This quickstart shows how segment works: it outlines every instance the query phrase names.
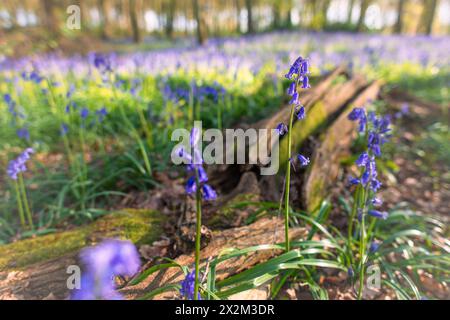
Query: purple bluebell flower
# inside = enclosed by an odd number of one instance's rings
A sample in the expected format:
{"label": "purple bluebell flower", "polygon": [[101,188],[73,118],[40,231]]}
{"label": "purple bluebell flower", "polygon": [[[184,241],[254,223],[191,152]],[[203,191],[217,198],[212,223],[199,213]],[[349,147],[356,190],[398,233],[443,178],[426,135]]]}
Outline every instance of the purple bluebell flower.
{"label": "purple bluebell flower", "polygon": [[302,107],[298,108],[297,117],[298,120],[301,120],[305,118],[306,116],[305,110],[304,106],[300,106]]}
{"label": "purple bluebell flower", "polygon": [[388,216],[388,214],[387,212],[383,212],[376,210],[369,210],[368,213],[370,216],[381,219],[386,220]]}
{"label": "purple bluebell flower", "polygon": [[354,275],[354,271],[352,267],[348,267],[347,271],[347,275],[351,278],[353,278],[355,274]]}
{"label": "purple bluebell flower", "polygon": [[80,115],[82,119],[86,119],[87,118],[89,114],[89,110],[88,109],[84,107],[84,109],[83,107],[80,111]]}
{"label": "purple bluebell flower", "polygon": [[300,154],[298,154],[297,157],[299,161],[301,166],[306,166],[310,163],[310,159],[309,158],[304,156]]}
{"label": "purple bluebell flower", "polygon": [[25,128],[21,128],[17,129],[16,133],[17,135],[20,139],[29,140],[30,136],[29,130],[28,129],[24,127]]}
{"label": "purple bluebell flower", "polygon": [[356,185],[360,183],[360,179],[352,177],[353,176],[349,176],[348,179],[348,185]]}
{"label": "purple bluebell flower", "polygon": [[376,192],[380,189],[382,185],[380,181],[375,178],[371,180],[370,188],[375,192]]}
{"label": "purple bluebell flower", "polygon": [[195,193],[197,189],[195,177],[193,176],[191,176],[188,180],[186,184],[186,185],[185,189],[187,194],[193,194]]}
{"label": "purple bluebell flower", "polygon": [[370,244],[369,248],[369,252],[372,253],[376,252],[379,248],[380,244],[378,241],[372,241]]}
{"label": "purple bluebell flower", "polygon": [[[190,300],[194,300],[195,280],[195,272],[193,271],[187,274],[185,278],[181,283],[180,293],[185,299]],[[199,292],[198,295],[198,300],[201,300],[201,296]]]}
{"label": "purple bluebell flower", "polygon": [[276,128],[277,129],[275,129],[280,136],[282,136],[288,132],[288,130],[287,126],[283,123],[279,123]]}
{"label": "purple bluebell flower", "polygon": [[365,112],[364,113],[364,109],[360,108],[355,108],[349,113],[348,118],[349,120],[354,121],[360,120],[363,116]]}
{"label": "purple bluebell flower", "polygon": [[367,153],[368,152],[365,152],[361,154],[355,162],[357,166],[362,167],[360,166],[365,166],[367,165],[369,161],[369,157]]}
{"label": "purple bluebell flower", "polygon": [[99,122],[103,122],[103,121],[107,115],[108,113],[105,107],[103,107],[96,111],[96,114]]}
{"label": "purple bluebell flower", "polygon": [[295,95],[293,94],[296,93],[296,86],[297,88],[296,82],[292,82],[288,88],[287,93],[291,96]]}
{"label": "purple bluebell flower", "polygon": [[133,243],[128,241],[114,240],[107,240],[94,247],[88,248],[83,250],[80,255],[82,261],[85,267],[82,277],[80,289],[73,290],[71,297],[72,300],[81,299],[122,299],[121,295],[115,291],[114,277],[119,276],[132,276],[140,269],[140,259],[136,248]]}
{"label": "purple bluebell flower", "polygon": [[63,136],[67,134],[69,130],[69,128],[67,124],[63,123],[61,125],[60,132],[61,136]]}
{"label": "purple bluebell flower", "polygon": [[11,95],[9,94],[4,94],[3,98],[5,102],[9,105],[12,101]]}
{"label": "purple bluebell flower", "polygon": [[11,160],[8,165],[6,170],[9,177],[13,180],[17,180],[18,176],[19,173],[23,173],[27,170],[26,166],[26,162],[30,159],[30,154],[34,153],[34,150],[31,148],[27,148],[15,159]]}
{"label": "purple bluebell flower", "polygon": [[302,83],[302,89],[308,89],[310,88],[309,79],[307,76],[303,76]]}
{"label": "purple bluebell flower", "polygon": [[375,197],[371,199],[371,201],[372,205],[377,206],[375,207],[380,206],[383,204],[383,201],[379,198]]}
{"label": "purple bluebell flower", "polygon": [[363,173],[361,177],[361,182],[363,185],[367,185],[368,181],[369,183],[370,176],[370,172],[367,168]]}
{"label": "purple bluebell flower", "polygon": [[291,100],[290,100],[289,104],[293,105],[297,105],[299,102],[299,96],[298,92],[295,92],[292,96]]}
{"label": "purple bluebell flower", "polygon": [[202,188],[203,194],[203,199],[207,201],[214,200],[217,198],[217,194],[213,188],[207,184],[204,184]]}

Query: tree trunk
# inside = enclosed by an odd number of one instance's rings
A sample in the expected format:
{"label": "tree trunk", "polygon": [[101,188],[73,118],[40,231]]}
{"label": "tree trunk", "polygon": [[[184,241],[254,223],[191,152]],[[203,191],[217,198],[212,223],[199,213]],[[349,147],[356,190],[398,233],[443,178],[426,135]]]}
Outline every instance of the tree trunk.
{"label": "tree trunk", "polygon": [[432,28],[435,16],[436,10],[438,4],[438,0],[424,0],[423,3],[424,8],[422,13],[421,22],[417,31],[429,35],[432,33]]}
{"label": "tree trunk", "polygon": [[168,6],[167,9],[166,31],[166,36],[171,39],[173,39],[173,35],[174,27],[173,25],[175,16],[176,4],[176,0],[169,0]]}
{"label": "tree trunk", "polygon": [[352,14],[355,1],[356,0],[349,0],[349,6],[347,16],[347,24],[351,24],[352,20]]}
{"label": "tree trunk", "polygon": [[275,1],[272,6],[273,25],[274,30],[275,29],[279,29],[281,26],[281,20],[280,3],[277,1]]}
{"label": "tree trunk", "polygon": [[331,3],[331,0],[324,0],[322,4],[322,14],[324,21],[323,19],[323,24],[326,25],[327,23],[327,13]]}
{"label": "tree trunk", "polygon": [[59,27],[58,22],[55,5],[55,1],[53,0],[44,0],[45,20],[45,25],[49,33],[58,36],[59,32]]}
{"label": "tree trunk", "polygon": [[129,3],[129,13],[131,28],[133,41],[136,43],[140,43],[142,40],[142,35],[140,30],[139,25],[137,14],[137,0],[130,0]]}
{"label": "tree trunk", "polygon": [[366,13],[371,1],[372,0],[361,0],[361,9],[360,14],[357,25],[357,30],[360,32],[364,30]]}
{"label": "tree trunk", "polygon": [[101,36],[105,40],[109,38],[109,32],[108,32],[110,27],[109,10],[109,1],[107,0],[98,0],[98,7],[100,20]]}
{"label": "tree trunk", "polygon": [[196,20],[197,26],[197,38],[199,45],[202,45],[206,43],[207,39],[207,34],[205,21],[203,17],[203,13],[200,7],[199,0],[193,0],[193,7],[194,19]]}
{"label": "tree trunk", "polygon": [[247,13],[247,33],[251,34],[254,33],[253,19],[252,6],[252,1],[250,0],[245,0],[245,2]]}
{"label": "tree trunk", "polygon": [[394,27],[394,33],[401,33],[403,28],[403,17],[404,9],[406,2],[406,0],[398,0],[397,14],[397,18],[396,23]]}
{"label": "tree trunk", "polygon": [[286,12],[285,25],[287,28],[291,28],[292,26],[292,21],[291,16],[292,6],[293,8],[292,0],[287,0],[287,7]]}
{"label": "tree trunk", "polygon": [[239,0],[235,0],[236,19],[236,33],[240,33],[241,31],[240,16],[241,10],[240,6],[240,2]]}

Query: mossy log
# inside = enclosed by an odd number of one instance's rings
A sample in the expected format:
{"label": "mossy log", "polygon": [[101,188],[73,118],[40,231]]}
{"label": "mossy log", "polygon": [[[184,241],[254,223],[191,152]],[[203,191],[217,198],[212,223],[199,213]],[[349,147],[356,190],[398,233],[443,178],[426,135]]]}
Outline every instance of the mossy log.
{"label": "mossy log", "polygon": [[92,245],[106,238],[126,239],[138,244],[151,243],[159,238],[162,232],[162,224],[166,218],[157,212],[145,210],[125,210],[120,212],[113,213],[101,218],[89,225],[62,232],[19,241],[0,247],[0,299],[43,299],[50,296],[61,299],[66,297],[68,293],[66,282],[68,276],[66,272],[68,266],[76,264],[79,250],[87,246]]}
{"label": "mossy log", "polygon": [[[283,219],[273,218],[263,218],[252,224],[246,226],[218,231],[213,231],[212,241],[201,252],[201,262],[203,266],[219,255],[227,249],[234,248],[239,249],[257,245],[278,243],[284,241],[284,235],[283,231],[284,225]],[[143,298],[149,292],[160,287],[172,284],[178,284],[184,279],[184,275],[179,268],[169,268],[154,273],[144,280],[136,285],[123,288],[121,291],[129,299],[136,299]],[[217,280],[219,281],[245,270],[252,266],[258,264],[280,253],[275,250],[265,250],[221,262],[217,265],[216,272]],[[192,253],[182,255],[174,260],[182,266],[192,266],[194,262],[194,253]],[[307,232],[306,228],[292,228],[290,231],[290,240],[305,238]],[[177,297],[178,293],[175,289],[152,297],[155,299],[173,299]]]}
{"label": "mossy log", "polygon": [[374,82],[353,99],[338,117],[326,130],[323,134],[319,136],[319,146],[314,149],[311,163],[305,176],[305,181],[302,189],[303,193],[303,203],[306,209],[311,212],[319,206],[321,202],[327,195],[330,187],[336,179],[340,165],[339,159],[348,154],[351,143],[353,139],[356,125],[354,122],[348,120],[347,116],[353,107],[365,107],[368,101],[377,99],[381,84],[380,82]]}

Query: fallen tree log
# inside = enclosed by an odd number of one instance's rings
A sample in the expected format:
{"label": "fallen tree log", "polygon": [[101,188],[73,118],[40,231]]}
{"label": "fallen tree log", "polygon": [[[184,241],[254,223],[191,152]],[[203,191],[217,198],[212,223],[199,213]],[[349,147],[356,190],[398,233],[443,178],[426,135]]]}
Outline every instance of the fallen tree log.
{"label": "fallen tree log", "polygon": [[334,122],[333,122],[319,138],[319,146],[313,150],[313,154],[310,165],[305,176],[305,180],[302,190],[302,201],[306,209],[311,212],[314,211],[327,196],[330,187],[336,179],[340,165],[339,159],[348,154],[351,143],[353,141],[356,124],[347,118],[349,112],[355,107],[366,107],[368,101],[377,99],[381,84],[380,82],[374,82],[353,99]]}
{"label": "fallen tree log", "polygon": [[[213,232],[212,241],[201,252],[201,262],[202,266],[209,262],[211,258],[218,256],[224,249],[235,248],[239,249],[257,245],[278,243],[284,241],[284,233],[282,232],[284,224],[282,219],[272,218],[263,218],[250,225]],[[170,268],[155,273],[136,285],[124,287],[121,291],[129,299],[136,299],[145,297],[146,293],[158,288],[171,284],[178,284],[184,279],[184,275],[179,268]],[[279,253],[274,250],[265,250],[228,260],[218,264],[216,271],[218,280],[222,280],[229,276],[243,271],[256,264],[264,261]],[[192,266],[194,262],[194,253],[180,255],[175,261],[181,265],[188,266]],[[303,228],[292,228],[290,231],[290,240],[299,239],[306,236],[307,231]],[[177,290],[172,290],[155,296],[154,299],[175,299],[178,295]]]}
{"label": "fallen tree log", "polygon": [[87,246],[92,245],[106,238],[117,238],[129,240],[137,244],[150,243],[159,239],[162,232],[162,227],[165,217],[154,211],[142,210],[127,210],[121,212],[113,213],[100,219],[89,225],[67,231],[19,241],[0,247],[0,299],[27,299],[38,300],[50,297],[61,299],[66,298],[68,294],[67,283],[67,267],[71,265],[78,265],[77,258],[79,250]]}

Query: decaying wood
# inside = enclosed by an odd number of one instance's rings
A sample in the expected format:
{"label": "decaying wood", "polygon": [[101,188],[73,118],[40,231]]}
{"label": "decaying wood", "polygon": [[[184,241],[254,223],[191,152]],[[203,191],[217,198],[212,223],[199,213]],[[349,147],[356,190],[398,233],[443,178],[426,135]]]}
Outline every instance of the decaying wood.
{"label": "decaying wood", "polygon": [[348,120],[347,116],[353,107],[365,107],[370,100],[375,100],[378,95],[381,86],[380,82],[374,82],[357,96],[343,111],[337,119],[327,129],[321,138],[320,146],[314,150],[314,154],[306,176],[304,185],[302,189],[303,193],[303,201],[305,208],[310,211],[314,210],[327,195],[329,188],[336,180],[340,164],[339,158],[348,153],[351,142],[354,136],[355,123]]}
{"label": "decaying wood", "polygon": [[[209,262],[211,258],[218,256],[224,249],[231,248],[242,248],[264,244],[271,244],[282,242],[284,237],[283,228],[284,224],[282,219],[274,218],[263,218],[250,225],[226,230],[213,232],[212,240],[208,246],[202,250],[201,255],[202,266]],[[135,299],[144,296],[147,292],[166,285],[178,283],[184,279],[184,275],[179,268],[170,268],[155,273],[137,285],[124,288],[120,291],[130,299]],[[277,254],[276,250],[266,250],[229,260],[218,264],[217,269],[217,279],[221,280],[227,277],[240,272]],[[175,259],[179,264],[187,266],[192,266],[194,262],[194,253],[182,255]],[[290,240],[302,238],[306,235],[306,229],[302,228],[294,228],[290,230]],[[158,299],[173,299],[179,294],[175,291],[171,291],[159,295],[154,298]]]}

